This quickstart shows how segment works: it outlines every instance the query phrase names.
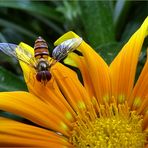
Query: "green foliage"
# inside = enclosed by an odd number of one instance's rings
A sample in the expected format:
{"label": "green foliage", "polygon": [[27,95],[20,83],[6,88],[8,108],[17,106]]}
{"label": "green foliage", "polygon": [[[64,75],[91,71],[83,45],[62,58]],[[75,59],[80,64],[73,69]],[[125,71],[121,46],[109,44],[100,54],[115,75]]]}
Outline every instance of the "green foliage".
{"label": "green foliage", "polygon": [[18,77],[12,73],[5,69],[1,67],[0,68],[0,91],[10,91],[23,90],[27,90],[25,83]]}
{"label": "green foliage", "polygon": [[97,46],[98,51],[97,49],[98,52],[101,56],[106,62],[108,64],[110,64],[112,60],[113,60],[120,50],[122,46],[123,45],[116,42],[109,42],[105,44],[101,44],[98,48]]}
{"label": "green foliage", "polygon": [[84,1],[86,2],[82,1],[81,2],[80,4],[82,13],[81,18],[83,22],[84,30],[85,33],[84,36],[93,47],[97,47],[98,45],[110,42],[115,41],[115,37],[114,31],[112,11],[111,6],[108,1]]}
{"label": "green foliage", "polygon": [[[105,60],[109,65],[122,46],[136,30],[147,16],[148,5],[148,1],[128,1],[124,0],[110,1],[90,1],[86,0],[82,1],[78,0],[70,1],[66,0],[58,1],[53,0],[49,1],[15,0],[12,1],[8,0],[0,0],[0,42],[9,42],[18,44],[22,41],[32,46],[34,45],[34,40],[39,36],[41,36],[48,42],[50,53],[54,47],[53,46],[53,42],[64,33],[70,30],[74,31],[78,34],[94,48]],[[1,56],[0,52],[0,65],[3,67],[0,67],[0,91],[22,90],[26,90],[25,84],[22,79],[22,75],[18,65],[16,66],[16,61],[6,56]],[[144,47],[141,55],[145,55],[139,60],[138,74],[139,74],[142,66],[143,66],[146,56],[147,39],[145,42]]]}

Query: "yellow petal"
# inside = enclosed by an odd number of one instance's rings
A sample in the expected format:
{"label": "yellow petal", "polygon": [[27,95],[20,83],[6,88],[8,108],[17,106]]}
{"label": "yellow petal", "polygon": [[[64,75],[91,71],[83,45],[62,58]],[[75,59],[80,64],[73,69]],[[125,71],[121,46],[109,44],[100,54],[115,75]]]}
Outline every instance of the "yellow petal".
{"label": "yellow petal", "polygon": [[21,47],[31,54],[32,54],[32,57],[34,57],[34,49],[28,45],[22,42],[18,45]]}
{"label": "yellow petal", "polygon": [[66,138],[63,137],[58,135],[55,133],[42,128],[29,125],[15,121],[6,118],[2,118],[1,116],[0,121],[0,146],[3,147],[42,147],[60,147],[62,148],[71,147],[71,145]]}
{"label": "yellow petal", "polygon": [[[92,94],[93,92],[94,97],[97,98],[98,102],[102,104],[110,98],[110,84],[109,69],[107,65],[103,59],[86,43],[85,44],[84,40],[78,48],[78,50],[82,52],[84,59],[82,64],[81,60],[72,59],[77,61],[75,61],[75,62],[78,67],[79,68],[80,68],[82,75],[84,81],[87,79],[91,85],[89,86],[88,84],[87,89],[89,90],[89,94],[93,95]],[[70,31],[71,32],[66,33],[55,42],[55,45],[57,45],[64,41],[65,40],[76,37],[78,37],[76,34]],[[81,68],[84,67],[86,68],[86,66],[87,66],[87,69],[85,69],[85,72],[84,73],[84,69]],[[86,83],[85,81],[84,83]],[[92,89],[94,90],[91,90]]]}
{"label": "yellow petal", "polygon": [[77,113],[78,113],[86,109],[91,103],[89,96],[84,88],[77,77],[77,74],[75,72],[59,63],[57,63],[52,69],[52,73],[59,86],[62,93],[65,97],[68,102],[73,108]]}
{"label": "yellow petal", "polygon": [[35,79],[35,80],[31,78],[27,78],[27,80],[30,79],[29,83],[27,83],[28,88],[30,93],[34,94],[35,95],[39,97],[37,98],[39,98],[51,106],[55,107],[58,111],[63,113],[63,117],[64,115],[68,120],[72,121],[74,120],[74,116],[76,116],[75,112],[74,111],[65,99],[65,98],[59,89],[59,88],[55,80],[54,79],[54,78],[48,82],[46,86],[45,86],[39,82]]}
{"label": "yellow petal", "polygon": [[[40,98],[42,100],[51,106],[55,107],[59,112],[62,112],[63,116],[68,119],[68,120],[72,122],[72,120],[73,122],[76,115],[74,111],[70,105],[68,103],[63,95],[59,89],[59,87],[58,87],[56,82],[53,78],[53,80],[50,81],[52,82],[48,82],[47,86],[45,86],[41,84],[38,82],[34,84],[33,83],[29,83],[28,87],[29,91],[30,92],[34,94]],[[43,91],[44,89],[44,93]]]}
{"label": "yellow petal", "polygon": [[147,36],[148,32],[148,18],[146,18],[144,22],[140,28],[134,34],[129,40],[127,44],[125,45],[117,56],[113,61],[110,66],[110,70],[112,89],[112,95],[114,95],[116,99],[117,98],[119,103],[121,103],[125,101],[125,99],[128,99],[130,95],[133,88],[135,76],[136,68],[139,56],[140,51],[145,37]]}
{"label": "yellow petal", "polygon": [[[79,36],[74,33],[75,32],[70,31],[68,32],[63,35],[58,39],[54,42],[55,47],[56,46],[60,44],[66,40],[73,38],[79,38]],[[78,47],[78,49],[79,49],[79,48]]]}
{"label": "yellow petal", "polygon": [[78,68],[80,69],[83,79],[84,86],[89,94],[89,95],[91,99],[94,95],[95,97],[95,89],[92,87],[94,87],[91,80],[90,76],[88,72],[89,71],[88,66],[87,64],[86,66],[86,63],[84,59],[84,57],[80,56],[76,55],[78,54],[73,53],[69,53],[68,57],[64,60],[64,63]]}
{"label": "yellow petal", "polygon": [[62,133],[66,135],[68,135],[68,132],[71,125],[70,121],[69,121],[64,117],[62,113],[57,110],[56,108],[49,104],[47,104],[42,101],[35,96],[29,93],[25,92],[2,92],[4,93],[0,93],[0,110],[2,110],[13,113],[20,116],[24,117],[29,120],[43,127],[49,128]]}
{"label": "yellow petal", "polygon": [[148,57],[147,60],[141,73],[138,79],[134,88],[131,96],[129,100],[128,99],[129,105],[133,110],[137,109],[141,112],[147,107],[148,103],[148,90],[147,92],[148,88],[148,80],[147,82],[148,78]]}

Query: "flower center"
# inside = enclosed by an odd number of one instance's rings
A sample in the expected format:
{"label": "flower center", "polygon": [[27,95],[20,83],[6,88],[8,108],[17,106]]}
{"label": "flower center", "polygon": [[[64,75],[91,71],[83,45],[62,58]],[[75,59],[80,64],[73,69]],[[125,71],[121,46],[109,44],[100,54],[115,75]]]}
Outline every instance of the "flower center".
{"label": "flower center", "polygon": [[121,148],[119,147],[128,148],[126,147],[135,148],[143,148],[146,141],[146,135],[142,130],[142,121],[141,116],[137,115],[135,111],[129,111],[125,105],[119,105],[117,108],[115,105],[111,105],[107,107],[103,106],[99,107],[99,113],[95,114],[97,115],[95,119],[91,119],[91,113],[86,115],[86,114],[80,117],[79,116],[77,120],[74,124],[73,127],[72,136],[70,137],[70,141],[75,147],[80,148],[85,148],[89,147],[94,148],[94,147],[99,148]]}

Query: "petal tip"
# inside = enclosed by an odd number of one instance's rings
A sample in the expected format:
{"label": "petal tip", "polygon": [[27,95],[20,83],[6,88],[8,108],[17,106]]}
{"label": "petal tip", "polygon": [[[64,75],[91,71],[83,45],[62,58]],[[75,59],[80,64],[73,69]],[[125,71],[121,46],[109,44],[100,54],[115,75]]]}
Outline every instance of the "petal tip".
{"label": "petal tip", "polygon": [[54,43],[55,46],[59,45],[59,44],[68,39],[80,37],[72,31],[70,31],[66,33],[56,40]]}

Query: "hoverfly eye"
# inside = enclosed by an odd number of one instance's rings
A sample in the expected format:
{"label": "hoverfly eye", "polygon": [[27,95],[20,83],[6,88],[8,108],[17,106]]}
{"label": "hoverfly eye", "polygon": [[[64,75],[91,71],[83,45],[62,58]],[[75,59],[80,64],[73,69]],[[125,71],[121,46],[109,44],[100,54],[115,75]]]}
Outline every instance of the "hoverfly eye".
{"label": "hoverfly eye", "polygon": [[45,72],[46,78],[46,80],[49,81],[50,80],[52,76],[50,72],[48,71]]}
{"label": "hoverfly eye", "polygon": [[36,78],[39,82],[44,81],[49,81],[51,78],[52,77],[50,72],[48,71],[41,71],[37,73]]}
{"label": "hoverfly eye", "polygon": [[42,72],[38,72],[36,76],[36,78],[40,83],[42,79]]}

